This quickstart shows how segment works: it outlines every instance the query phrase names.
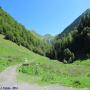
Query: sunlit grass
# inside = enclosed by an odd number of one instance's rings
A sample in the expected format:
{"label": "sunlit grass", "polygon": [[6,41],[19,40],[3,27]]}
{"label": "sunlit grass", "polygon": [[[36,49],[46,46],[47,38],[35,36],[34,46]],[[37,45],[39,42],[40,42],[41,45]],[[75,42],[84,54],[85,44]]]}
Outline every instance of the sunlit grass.
{"label": "sunlit grass", "polygon": [[[8,66],[17,64],[21,63],[22,65],[17,69],[19,74],[18,77],[18,78],[20,81],[24,81],[32,83],[36,83],[44,85],[45,84],[49,85],[50,84],[58,84],[67,86],[80,87],[89,87],[90,89],[90,60],[82,61],[83,62],[77,61],[72,64],[64,64],[56,60],[50,60],[47,58],[34,53],[25,48],[21,46],[19,46],[14,43],[10,41],[2,39],[5,37],[1,35],[0,36],[0,71],[1,71],[8,67]],[[27,60],[27,63],[24,61]],[[28,65],[25,65],[26,64]]]}
{"label": "sunlit grass", "polygon": [[[28,64],[29,65],[22,65],[19,69],[20,74],[22,71],[23,75],[20,76],[26,75],[27,77],[28,75],[28,81],[31,82],[32,82],[40,84],[60,84],[68,86],[79,87],[90,87],[90,66],[87,65],[88,62],[89,65],[90,61],[90,60],[82,61],[84,62],[79,63],[79,60],[77,65],[77,62],[73,63],[75,64],[64,64],[60,63],[57,61],[49,61],[41,59],[44,61],[42,63],[40,59],[40,63],[39,60]],[[33,78],[35,77],[39,77],[36,79],[34,79],[31,81],[32,77]],[[23,76],[23,80],[25,80],[24,78]],[[85,63],[86,61],[87,63]]]}

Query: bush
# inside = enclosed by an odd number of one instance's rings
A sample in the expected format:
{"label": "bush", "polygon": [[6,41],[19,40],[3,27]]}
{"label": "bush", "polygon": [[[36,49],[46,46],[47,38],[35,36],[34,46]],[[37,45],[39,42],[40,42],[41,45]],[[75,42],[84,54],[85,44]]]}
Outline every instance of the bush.
{"label": "bush", "polygon": [[75,57],[73,52],[71,52],[67,47],[64,51],[64,61],[65,59],[68,63],[72,63]]}
{"label": "bush", "polygon": [[76,87],[82,84],[81,83],[79,80],[75,80],[73,83],[74,86]]}

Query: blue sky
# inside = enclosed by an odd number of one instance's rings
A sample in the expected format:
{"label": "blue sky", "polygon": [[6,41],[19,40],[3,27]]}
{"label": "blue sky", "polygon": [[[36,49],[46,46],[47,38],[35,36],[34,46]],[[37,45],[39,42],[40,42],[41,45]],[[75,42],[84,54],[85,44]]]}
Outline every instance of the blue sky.
{"label": "blue sky", "polygon": [[47,34],[47,33],[50,34],[54,35],[58,34],[64,30],[64,28],[65,28],[75,19],[83,12],[87,9],[90,8],[90,0],[0,0],[0,6],[2,6],[4,10],[5,10],[19,22],[23,24],[27,28],[31,30],[33,30],[42,35]]}

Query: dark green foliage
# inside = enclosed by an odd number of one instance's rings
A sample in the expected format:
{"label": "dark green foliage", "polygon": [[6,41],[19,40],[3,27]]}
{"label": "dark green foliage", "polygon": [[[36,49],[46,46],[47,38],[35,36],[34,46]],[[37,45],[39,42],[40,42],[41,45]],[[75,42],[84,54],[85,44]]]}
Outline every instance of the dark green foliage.
{"label": "dark green foliage", "polygon": [[77,87],[81,84],[79,80],[75,80],[73,83],[74,86]]}
{"label": "dark green foliage", "polygon": [[64,58],[68,63],[72,63],[74,59],[74,53],[72,53],[68,48],[64,50]]}
{"label": "dark green foliage", "polygon": [[[65,34],[64,32],[58,35],[54,41],[53,47],[51,51],[49,53],[50,56],[49,57],[54,59],[58,59],[58,60],[63,62],[66,63],[71,63],[77,59],[85,59],[90,58],[90,10],[88,10],[82,14],[78,19],[78,23],[76,20],[75,23],[75,24],[73,22],[73,25],[75,25],[75,26],[72,27],[72,23],[71,25],[70,31],[69,29],[69,31],[65,31]],[[71,30],[71,29],[72,28],[73,29]]]}

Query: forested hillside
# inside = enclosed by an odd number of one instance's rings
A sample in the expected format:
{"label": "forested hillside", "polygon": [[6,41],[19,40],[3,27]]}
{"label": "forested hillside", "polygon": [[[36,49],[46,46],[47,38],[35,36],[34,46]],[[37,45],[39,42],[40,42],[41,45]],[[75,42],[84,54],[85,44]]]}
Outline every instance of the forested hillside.
{"label": "forested hillside", "polygon": [[15,20],[6,12],[1,8],[3,7],[0,7],[0,34],[1,34],[5,35],[5,39],[11,40],[12,41],[19,45],[21,45],[29,49],[30,50],[31,50],[41,55],[45,55],[47,50],[50,46],[51,45],[49,45],[45,42],[42,40],[43,39],[38,36],[38,35],[31,31],[26,29],[26,28]]}
{"label": "forested hillside", "polygon": [[81,21],[82,17],[86,15],[88,13],[90,13],[90,9],[88,9],[77,18],[67,27],[61,32],[63,33],[60,33],[57,37],[59,38],[63,36],[71,31],[75,29],[75,26],[77,28]]}
{"label": "forested hillside", "polygon": [[90,9],[86,10],[78,19],[75,19],[77,20],[73,22],[73,27],[72,24],[68,27],[68,31],[63,30],[65,31],[63,32],[57,36],[56,37],[54,41],[54,43],[52,47],[52,48],[48,54],[49,57],[54,59],[58,59],[58,60],[63,62],[66,63],[71,63],[76,60],[79,59],[83,59],[81,60],[85,59],[90,58]]}
{"label": "forested hillside", "polygon": [[4,38],[10,40],[13,42],[14,42],[20,46],[21,45],[27,48],[32,51],[41,55],[43,55],[53,59],[56,59],[65,63],[71,63],[76,60],[81,59],[85,59],[90,58],[90,9],[87,10],[81,15],[70,25],[60,34],[58,34],[55,38],[48,34],[44,36],[42,36],[32,31],[26,29],[23,25],[19,23],[0,7],[0,34],[2,34],[6,37]]}

